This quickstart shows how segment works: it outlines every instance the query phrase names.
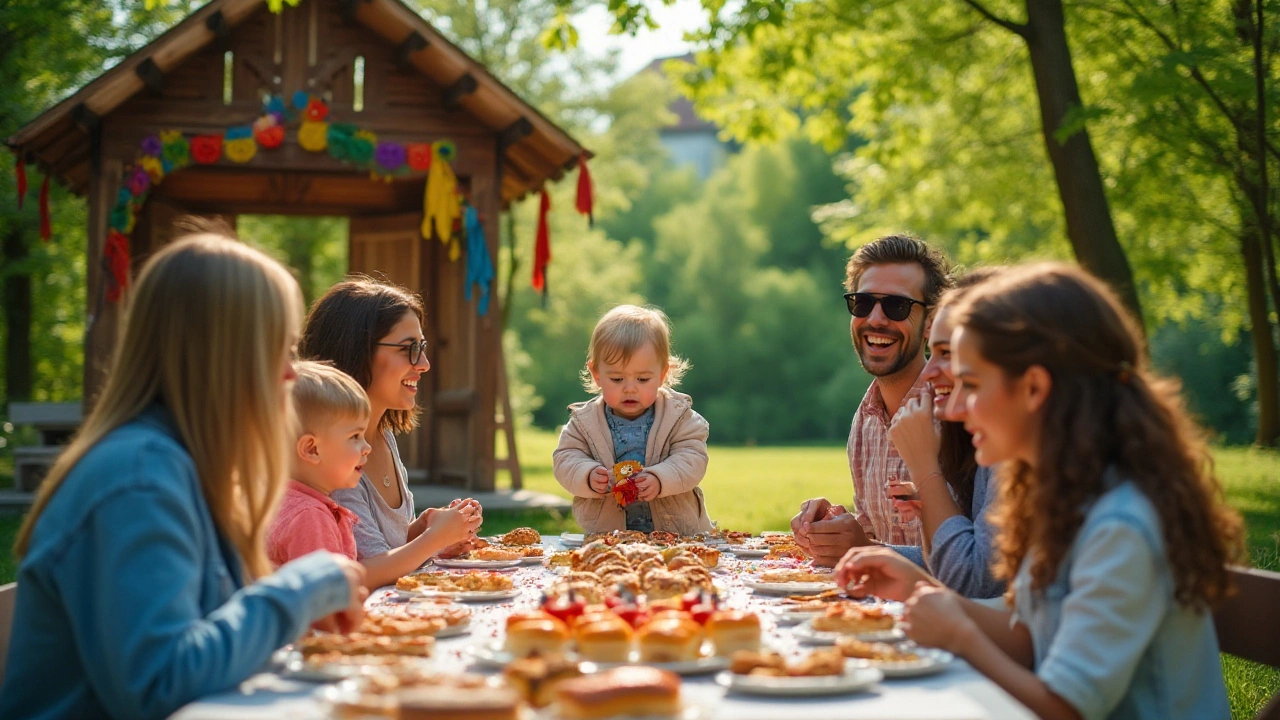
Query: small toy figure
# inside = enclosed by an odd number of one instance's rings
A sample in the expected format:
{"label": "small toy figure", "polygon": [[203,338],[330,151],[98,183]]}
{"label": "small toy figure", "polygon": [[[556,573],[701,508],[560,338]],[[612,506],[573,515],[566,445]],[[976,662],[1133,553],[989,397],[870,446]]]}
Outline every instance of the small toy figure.
{"label": "small toy figure", "polygon": [[634,461],[625,461],[615,464],[613,470],[613,476],[614,482],[612,492],[616,501],[621,508],[639,500],[639,490],[631,478],[643,470],[641,463]]}

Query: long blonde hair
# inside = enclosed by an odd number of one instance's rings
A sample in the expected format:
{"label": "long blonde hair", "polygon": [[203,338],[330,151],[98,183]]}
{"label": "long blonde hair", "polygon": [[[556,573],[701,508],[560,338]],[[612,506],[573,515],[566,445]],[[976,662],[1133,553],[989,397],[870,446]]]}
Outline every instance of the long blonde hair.
{"label": "long blonde hair", "polygon": [[43,484],[18,535],[15,552],[24,556],[41,514],[77,463],[112,431],[134,419],[154,401],[171,411],[181,442],[192,457],[206,501],[218,530],[235,546],[249,578],[265,576],[272,569],[263,549],[267,525],[279,502],[287,476],[290,435],[290,406],[282,372],[289,347],[299,332],[304,306],[298,285],[284,268],[262,253],[227,237],[209,233],[187,236],[160,250],[145,266],[133,288],[103,391],[73,441],[57,460]]}

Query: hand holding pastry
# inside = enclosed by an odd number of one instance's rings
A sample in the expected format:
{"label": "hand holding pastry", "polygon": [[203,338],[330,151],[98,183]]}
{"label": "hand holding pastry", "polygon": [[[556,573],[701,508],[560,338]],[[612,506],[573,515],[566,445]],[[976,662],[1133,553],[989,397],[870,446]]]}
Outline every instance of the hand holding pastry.
{"label": "hand holding pastry", "polygon": [[365,570],[364,566],[350,558],[334,554],[334,558],[347,580],[349,591],[348,604],[346,608],[317,621],[313,625],[316,629],[340,633],[350,633],[360,626],[364,615],[364,602],[368,595]]}
{"label": "hand holding pastry", "polygon": [[588,482],[590,489],[594,492],[601,494],[608,493],[609,487],[610,471],[602,466],[598,466],[591,470],[588,477]]}
{"label": "hand holding pastry", "polygon": [[647,502],[656,498],[660,490],[660,482],[657,477],[647,472],[642,472],[631,477],[637,487],[639,500]]}
{"label": "hand holding pastry", "polygon": [[832,507],[831,503],[825,498],[817,498],[805,501],[802,505],[799,512],[791,519],[791,527],[796,544],[807,552],[811,551],[809,536],[810,527],[813,522],[824,518]]}
{"label": "hand holding pastry", "polygon": [[430,529],[451,545],[469,540],[481,523],[482,518],[477,506],[460,504],[454,507],[440,511],[434,515]]}

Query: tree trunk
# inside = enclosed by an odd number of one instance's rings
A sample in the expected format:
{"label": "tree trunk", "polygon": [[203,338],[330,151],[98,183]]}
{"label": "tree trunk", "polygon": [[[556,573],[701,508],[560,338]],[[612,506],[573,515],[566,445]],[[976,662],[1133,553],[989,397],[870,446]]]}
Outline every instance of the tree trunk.
{"label": "tree trunk", "polygon": [[[3,280],[4,312],[7,330],[5,353],[6,399],[10,402],[17,400],[31,400],[33,388],[33,378],[31,350],[32,302],[32,287],[30,275],[25,271],[18,271],[7,275]],[[4,266],[9,267],[19,267],[29,254],[19,223],[8,231],[3,240]]]}
{"label": "tree trunk", "polygon": [[1082,266],[1108,283],[1141,323],[1143,318],[1131,268],[1115,231],[1096,157],[1087,132],[1083,126],[1061,142],[1056,136],[1071,112],[1079,113],[1083,107],[1069,49],[1061,0],[1027,0],[1027,21],[1024,34],[1029,50],[1039,100],[1044,138],[1065,212],[1067,234],[1077,258]]}
{"label": "tree trunk", "polygon": [[1240,244],[1245,266],[1247,298],[1256,369],[1256,382],[1259,410],[1256,443],[1263,446],[1274,446],[1280,433],[1280,383],[1277,371],[1277,354],[1270,323],[1263,269],[1263,254],[1260,246],[1256,217],[1250,208],[1241,208],[1241,219]]}

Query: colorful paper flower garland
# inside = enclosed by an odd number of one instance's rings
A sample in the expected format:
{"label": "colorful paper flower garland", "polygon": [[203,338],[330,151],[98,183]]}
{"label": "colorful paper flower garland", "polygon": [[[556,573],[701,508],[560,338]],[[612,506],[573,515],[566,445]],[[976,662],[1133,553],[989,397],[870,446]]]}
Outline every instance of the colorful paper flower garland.
{"label": "colorful paper flower garland", "polygon": [[129,257],[129,238],[148,193],[170,173],[192,165],[212,165],[224,159],[241,165],[254,159],[259,148],[274,149],[283,145],[289,124],[298,123],[297,142],[307,152],[327,152],[332,158],[370,170],[371,179],[389,182],[395,177],[427,172],[428,176],[422,232],[429,239],[433,234],[449,246],[450,260],[457,260],[460,254],[459,237],[463,203],[451,165],[457,151],[453,142],[411,143],[378,140],[376,134],[352,124],[329,122],[329,106],[320,98],[301,91],[294,93],[287,105],[280,96],[270,97],[264,105],[263,114],[251,124],[231,127],[222,134],[207,134],[188,137],[175,129],[144,138],[134,163],[125,169],[115,205],[111,213],[104,260],[110,271],[106,291],[108,301],[118,302],[128,281]]}

